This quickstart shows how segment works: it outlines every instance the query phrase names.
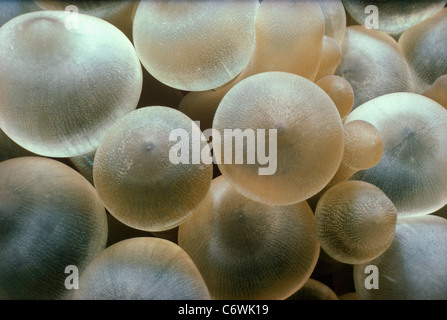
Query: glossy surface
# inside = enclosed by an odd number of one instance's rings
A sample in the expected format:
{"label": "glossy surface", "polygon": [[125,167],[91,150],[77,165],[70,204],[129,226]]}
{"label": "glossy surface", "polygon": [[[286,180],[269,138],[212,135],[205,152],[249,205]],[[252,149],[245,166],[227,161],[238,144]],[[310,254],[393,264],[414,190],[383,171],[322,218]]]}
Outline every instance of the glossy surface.
{"label": "glossy surface", "polygon": [[381,255],[389,246],[393,240],[397,217],[397,211],[390,199],[376,186],[360,181],[346,181],[335,185],[323,194],[318,203],[315,212],[315,219],[317,236],[322,247],[329,256],[338,261],[348,264],[357,264],[367,262]]}
{"label": "glossy surface", "polygon": [[63,299],[71,292],[65,288],[65,279],[70,275],[63,272],[68,265],[75,265],[81,273],[90,261],[105,248],[107,237],[107,223],[105,210],[94,188],[76,171],[57,161],[40,157],[23,157],[0,162],[0,236],[0,299],[26,300],[55,299]]}
{"label": "glossy surface", "polygon": [[[333,177],[342,159],[344,140],[342,122],[335,105],[325,92],[314,83],[302,77],[293,74],[280,72],[266,72],[245,79],[233,87],[222,100],[217,110],[212,127],[219,131],[221,136],[225,136],[225,129],[255,130],[264,129],[260,134],[265,136],[266,145],[264,155],[271,151],[269,171],[274,168],[271,164],[276,158],[277,166],[273,174],[260,175],[258,169],[268,167],[256,159],[252,165],[247,159],[246,144],[243,149],[234,145],[230,161],[225,161],[225,154],[230,152],[225,150],[224,139],[220,143],[219,148],[213,147],[214,151],[220,150],[222,162],[219,167],[222,173],[238,191],[253,200],[273,205],[282,205],[300,202],[319,192]],[[235,153],[244,152],[242,164],[236,164]],[[269,149],[276,141],[276,148]],[[276,132],[276,139],[272,134]]]}
{"label": "glossy surface", "polygon": [[355,99],[353,109],[366,102],[376,97],[386,94],[396,92],[410,92],[414,91],[414,85],[408,64],[403,54],[396,41],[390,36],[382,32],[375,30],[369,30],[361,26],[350,26],[347,29],[342,45],[342,59],[334,74],[343,77],[350,83],[354,91]]}
{"label": "glossy surface", "polygon": [[440,12],[403,33],[399,39],[399,46],[408,62],[411,71],[415,82],[415,88],[417,93],[421,93],[429,87],[441,76],[447,73],[447,37],[445,36],[447,27],[447,8],[443,8]]}
{"label": "glossy surface", "polygon": [[179,227],[179,245],[190,255],[204,278],[213,299],[284,299],[296,292],[309,278],[318,258],[319,246],[315,233],[314,218],[310,207],[304,202],[288,206],[274,207],[252,201],[240,195],[222,176],[213,180],[209,195],[199,209]]}
{"label": "glossy surface", "polygon": [[19,16],[5,24],[0,30],[0,78],[6,79],[0,83],[0,127],[10,138],[23,147],[37,154],[52,157],[70,157],[88,153],[97,147],[102,136],[108,127],[124,114],[136,108],[141,92],[142,79],[141,66],[132,45],[122,32],[110,24],[95,17],[79,14],[79,28],[67,28],[65,12],[53,11],[38,11]]}

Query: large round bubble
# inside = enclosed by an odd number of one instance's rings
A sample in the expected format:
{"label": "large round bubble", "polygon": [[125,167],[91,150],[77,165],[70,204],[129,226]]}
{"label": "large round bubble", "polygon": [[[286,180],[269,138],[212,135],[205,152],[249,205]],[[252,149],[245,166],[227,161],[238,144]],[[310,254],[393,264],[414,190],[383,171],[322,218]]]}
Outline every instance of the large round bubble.
{"label": "large round bubble", "polygon": [[190,255],[204,278],[213,299],[232,299],[236,300],[247,299],[285,299],[301,288],[309,278],[316,264],[319,253],[319,246],[315,232],[314,217],[312,211],[306,202],[285,206],[271,206],[250,200],[239,193],[221,176],[213,180],[209,195],[197,211],[179,227],[179,245]]}
{"label": "large round bubble", "polygon": [[437,210],[447,203],[447,147],[447,110],[431,99],[414,93],[393,93],[372,100],[364,104],[352,112],[347,118],[346,123],[355,120],[363,120],[369,122],[379,130],[383,143],[383,154],[378,164],[369,169],[360,171],[354,174],[352,179],[365,181],[378,186],[394,203],[400,216],[427,214]]}
{"label": "large round bubble", "polygon": [[10,138],[23,147],[37,154],[52,157],[67,157],[76,156],[90,152],[96,148],[105,130],[121,116],[136,108],[141,93],[142,79],[142,70],[133,46],[121,31],[105,21],[95,17],[79,14],[77,27],[67,22],[68,13],[57,11],[39,11],[22,15],[13,19],[0,28],[0,92],[0,127]]}
{"label": "large round bubble", "polygon": [[106,213],[101,201],[92,185],[76,171],[58,161],[41,157],[22,157],[0,162],[0,299],[62,299],[70,293],[70,280],[66,288],[66,281],[71,272],[82,273],[90,261],[105,248],[108,233]]}
{"label": "large round bubble", "polygon": [[315,220],[318,239],[323,249],[335,260],[348,264],[357,264],[372,260],[384,252],[392,242],[395,230],[397,215],[397,210],[389,198],[376,186],[360,181],[345,181],[335,185],[323,194],[318,203],[315,212]]}

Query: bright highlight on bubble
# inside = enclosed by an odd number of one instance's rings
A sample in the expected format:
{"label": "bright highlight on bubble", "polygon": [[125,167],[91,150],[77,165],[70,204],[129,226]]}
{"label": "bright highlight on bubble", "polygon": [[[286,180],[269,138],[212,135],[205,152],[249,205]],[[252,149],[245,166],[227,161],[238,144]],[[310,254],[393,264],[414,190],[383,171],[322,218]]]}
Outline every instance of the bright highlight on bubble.
{"label": "bright highlight on bubble", "polygon": [[[176,227],[185,220],[206,196],[212,179],[212,164],[197,163],[173,164],[170,158],[170,154],[175,142],[171,142],[169,138],[172,131],[181,128],[188,134],[188,138],[192,140],[192,125],[195,125],[190,118],[175,109],[159,106],[154,106],[138,109],[126,115],[110,127],[95,154],[93,168],[93,176],[94,184],[105,206],[113,216],[123,223],[133,228],[146,231],[162,231]],[[206,146],[204,139],[197,148],[202,151]]]}
{"label": "bright highlight on bubble", "polygon": [[141,65],[130,41],[115,27],[101,19],[86,15],[79,14],[79,29],[65,29],[66,12],[56,11],[38,11],[19,16],[11,20],[0,29],[0,79],[0,127],[15,142],[31,152],[48,157],[69,157],[81,155],[95,150],[108,127],[124,114],[136,108],[141,93],[142,79]]}
{"label": "bright highlight on bubble", "polygon": [[209,194],[198,210],[179,227],[179,244],[191,257],[197,266],[205,281],[213,299],[235,300],[246,299],[285,299],[301,288],[308,279],[318,259],[319,247],[315,232],[314,217],[308,204],[304,202],[288,206],[271,206],[250,200],[239,193],[221,176],[213,180]]}

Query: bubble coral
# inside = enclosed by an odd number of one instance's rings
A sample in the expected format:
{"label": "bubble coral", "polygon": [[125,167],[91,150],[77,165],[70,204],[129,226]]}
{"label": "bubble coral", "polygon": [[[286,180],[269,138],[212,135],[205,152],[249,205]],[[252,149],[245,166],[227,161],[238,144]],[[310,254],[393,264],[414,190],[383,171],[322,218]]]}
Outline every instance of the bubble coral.
{"label": "bubble coral", "polygon": [[5,133],[19,145],[37,154],[52,157],[72,157],[90,152],[97,147],[102,136],[108,127],[124,114],[136,108],[141,92],[142,72],[140,63],[132,45],[122,32],[110,24],[96,17],[79,14],[79,28],[69,28],[65,25],[67,13],[58,11],[38,11],[25,14],[12,19],[0,28],[0,79],[0,126]]}
{"label": "bubble coral", "polygon": [[197,268],[189,256],[177,245],[165,239],[142,237],[138,237],[120,241],[110,246],[95,258],[88,266],[80,279],[79,289],[74,291],[72,299],[81,300],[206,300],[210,299],[209,293],[205,283]]}
{"label": "bubble coral", "polygon": [[[402,219],[398,219],[394,238],[392,244],[381,256],[367,263],[354,265],[354,278],[357,295],[359,300],[444,300],[447,296],[447,273],[445,267],[447,260],[446,248],[447,242],[447,220],[438,216],[427,215]],[[376,266],[378,271],[375,275],[365,268],[370,265]],[[367,285],[371,285],[375,281],[379,288],[368,290]]]}
{"label": "bubble coral", "polygon": [[328,75],[316,81],[316,84],[326,92],[332,100],[336,106],[343,121],[352,109],[354,102],[354,92],[349,82],[344,78],[339,76],[333,75]]}
{"label": "bubble coral", "polygon": [[7,22],[13,18],[22,14],[23,14],[35,11],[40,11],[41,9],[35,2],[34,0],[10,0],[6,1],[0,1],[0,27]]}
{"label": "bubble coral", "polygon": [[447,110],[433,100],[418,94],[402,92],[385,95],[374,99],[362,105],[347,116],[346,123],[355,120],[363,120],[369,122],[379,130],[383,143],[383,154],[379,163],[370,169],[357,171],[351,179],[360,180],[374,184],[378,187],[392,200],[398,211],[399,216],[405,216],[427,214],[435,211],[447,203],[447,173],[444,169],[447,165],[447,149],[443,147],[447,144]]}
{"label": "bubble coral", "polygon": [[[178,141],[170,141],[170,135],[173,130],[181,129],[188,134],[188,139],[193,143],[193,128],[196,128],[200,139],[202,134],[193,121],[185,115],[175,109],[159,106],[153,106],[134,110],[126,115],[110,127],[96,152],[93,165],[93,178],[95,187],[109,212],[116,218],[123,223],[134,228],[146,231],[163,231],[177,226],[190,215],[207,194],[212,178],[212,165],[200,162],[196,164],[192,162],[175,164],[171,160],[170,154]],[[202,140],[200,144],[200,150],[206,147],[206,143]]]}
{"label": "bubble coral", "polygon": [[0,245],[0,299],[63,299],[69,292],[63,284],[67,276],[64,271],[67,266],[75,265],[81,273],[90,261],[105,248],[107,237],[107,224],[106,213],[102,203],[92,185],[76,171],[58,161],[42,157],[21,157],[0,162]]}
{"label": "bubble coral", "polygon": [[354,120],[344,124],[344,130],[345,140],[343,157],[340,166],[332,180],[329,182],[328,186],[332,186],[340,182],[348,179],[358,171],[372,168],[379,163],[383,154],[383,140],[378,129],[370,123],[362,120]]}
{"label": "bubble coral", "polygon": [[255,43],[255,18],[260,3],[256,0],[231,0],[215,1],[211,0],[199,1],[190,0],[186,1],[169,0],[165,1],[149,0],[140,2],[135,14],[133,29],[133,37],[136,50],[145,69],[159,81],[169,86],[186,91],[201,91],[216,88],[228,82],[237,76],[246,66],[253,52]]}
{"label": "bubble coral", "polygon": [[[253,200],[273,205],[282,205],[300,202],[319,192],[332,178],[339,167],[343,154],[344,138],[342,122],[335,105],[326,93],[314,83],[298,75],[281,72],[266,72],[246,78],[234,86],[223,98],[216,112],[212,128],[217,130],[224,139],[213,144],[213,150],[220,161],[218,165],[221,172],[238,191]],[[253,129],[257,134],[255,150],[246,140],[243,149],[224,141],[226,132],[233,129],[238,129],[249,134]],[[242,164],[236,163],[235,153],[245,149]],[[259,154],[263,155],[269,150],[267,166],[260,160]],[[246,155],[250,152],[259,155],[251,164]],[[265,141],[265,150],[261,152],[261,147]],[[232,157],[231,161],[226,160],[228,155]],[[235,150],[230,152],[228,146]],[[258,137],[264,135],[265,140]],[[262,169],[269,172],[262,173]]]}
{"label": "bubble coral", "polygon": [[421,93],[426,90],[441,76],[447,73],[447,39],[446,35],[447,25],[447,8],[443,8],[440,12],[426,20],[405,31],[400,37],[398,43],[409,65],[415,84],[415,93]]}
{"label": "bubble coral", "polygon": [[97,0],[70,0],[66,1],[62,0],[35,0],[36,4],[43,9],[48,10],[57,10],[71,12],[72,14],[81,13],[97,17],[106,21],[112,24],[122,31],[129,39],[132,39],[132,28],[134,5],[140,1],[130,0],[111,1]]}
{"label": "bubble coral", "polygon": [[441,76],[427,89],[423,92],[423,95],[437,102],[443,106],[447,109],[447,74],[442,76]]}
{"label": "bubble coral", "polygon": [[330,287],[323,283],[317,280],[310,278],[306,282],[298,291],[291,296],[286,299],[288,300],[339,300],[335,293]]}
{"label": "bubble coral", "polygon": [[196,212],[180,225],[178,238],[179,244],[191,257],[197,266],[207,285],[212,299],[285,299],[300,289],[309,278],[316,264],[319,253],[319,245],[316,237],[313,214],[306,202],[285,206],[271,206],[250,200],[239,193],[222,177],[214,179],[209,193],[206,199]]}
{"label": "bubble coral", "polygon": [[348,264],[357,264],[372,260],[383,253],[390,246],[394,235],[397,217],[397,210],[391,201],[380,189],[373,185],[362,181],[344,181],[327,190],[320,199],[315,210],[315,220],[317,236],[322,247],[326,253],[336,260]]}
{"label": "bubble coral", "polygon": [[325,22],[325,29],[324,34],[329,37],[335,40],[339,45],[342,42],[345,34],[347,22],[346,18],[346,14],[344,6],[341,0],[317,0],[317,1],[321,8],[324,16]]}

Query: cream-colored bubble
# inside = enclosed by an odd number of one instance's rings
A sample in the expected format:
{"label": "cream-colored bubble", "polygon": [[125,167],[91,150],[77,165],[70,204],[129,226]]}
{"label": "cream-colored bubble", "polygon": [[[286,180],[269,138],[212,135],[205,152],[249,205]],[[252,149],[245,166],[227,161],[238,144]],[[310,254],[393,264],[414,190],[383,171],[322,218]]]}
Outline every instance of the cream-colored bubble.
{"label": "cream-colored bubble", "polygon": [[361,120],[354,120],[344,124],[345,144],[343,157],[339,168],[335,175],[328,185],[328,186],[332,186],[342,181],[348,180],[352,175],[361,170],[370,169],[379,163],[383,154],[383,141],[379,131],[375,126],[368,122]]}
{"label": "cream-colored bubble", "polygon": [[423,92],[423,95],[433,100],[442,105],[447,109],[447,74],[441,76],[427,89]]}
{"label": "cream-colored bubble", "polygon": [[437,210],[447,203],[447,173],[444,169],[447,165],[447,149],[443,147],[447,144],[447,110],[433,100],[418,94],[402,92],[404,93],[394,93],[379,97],[364,104],[352,112],[347,118],[346,123],[355,120],[363,120],[369,122],[379,130],[383,143],[383,154],[379,163],[372,168],[355,173],[352,179],[365,181],[373,184],[380,188],[394,203],[400,216],[427,214]]}
{"label": "cream-colored bubble", "polygon": [[345,9],[341,0],[319,0],[317,1],[321,8],[325,19],[325,35],[335,40],[339,45],[342,42],[345,34],[347,22]]}
{"label": "cream-colored bubble", "polygon": [[396,92],[410,92],[414,91],[414,85],[408,64],[396,41],[391,36],[377,30],[369,30],[362,26],[351,26],[347,28],[345,37],[342,44],[342,59],[335,72],[336,75],[346,78],[354,90],[355,98],[353,109],[366,102],[376,97],[386,94]]}
{"label": "cream-colored bubble", "polygon": [[[342,122],[335,105],[326,93],[313,82],[298,75],[281,72],[267,72],[252,76],[236,84],[225,96],[218,107],[213,124],[213,129],[217,130],[222,138],[220,142],[215,141],[213,147],[221,172],[237,190],[250,199],[268,204],[281,205],[296,203],[305,200],[320,191],[332,178],[339,166],[342,158],[344,141]],[[231,138],[228,131],[239,130],[253,134],[256,138],[252,139],[251,144],[244,142],[243,147],[238,147],[234,138],[232,144],[225,141],[225,136]],[[236,164],[236,153],[243,155],[242,164]],[[253,164],[249,159],[254,156]],[[261,156],[268,157],[266,161]]]}
{"label": "cream-colored bubble", "polygon": [[157,79],[168,86],[187,91],[201,91],[216,88],[225,84],[237,76],[246,66],[253,52],[255,44],[255,18],[260,3],[256,0],[231,0],[215,1],[211,0],[201,1],[178,1],[174,0],[166,1],[149,0],[140,2],[134,18],[133,37],[136,50],[144,67]]}
{"label": "cream-colored bubble", "polygon": [[[390,34],[397,35],[413,26],[423,22],[425,20],[438,12],[443,8],[447,1],[443,0],[435,0],[425,1],[411,0],[403,2],[402,1],[370,0],[342,0],[344,6],[349,13],[356,21],[362,25],[368,25],[372,28],[376,28],[379,30]],[[376,8],[367,7],[372,5]]]}
{"label": "cream-colored bubble", "polygon": [[[187,218],[200,203],[207,194],[212,178],[212,165],[201,162],[195,164],[191,159],[193,151],[190,151],[196,138],[192,130],[197,129],[199,140],[202,134],[192,120],[182,113],[172,108],[156,106],[152,106],[135,110],[126,115],[110,127],[96,152],[93,167],[93,174],[94,184],[108,211],[121,222],[134,228],[146,231],[161,231],[170,229],[178,225]],[[175,130],[182,130],[187,136],[182,139],[189,139],[188,149],[180,152],[190,152],[188,158],[189,162],[175,164],[171,159],[171,154],[178,142],[175,135],[175,141],[171,141],[171,133]],[[203,139],[198,146],[201,151],[207,146]]]}
{"label": "cream-colored bubble", "polygon": [[133,12],[135,3],[140,1],[130,0],[111,1],[97,0],[78,0],[58,1],[50,0],[52,1],[44,0],[34,0],[42,9],[49,10],[56,10],[70,12],[73,14],[80,13],[94,16],[109,22],[119,29],[130,39],[132,39],[132,32]]}
{"label": "cream-colored bubble", "polygon": [[76,171],[58,161],[42,157],[21,157],[0,162],[0,299],[38,299],[62,299],[70,292],[65,285],[65,281],[69,274],[64,272],[67,266],[75,266],[78,272],[82,273],[90,261],[105,248],[108,233],[107,226],[106,213],[101,201],[92,185]]}
{"label": "cream-colored bubble", "polygon": [[213,299],[268,299],[285,299],[301,288],[309,278],[318,258],[319,246],[316,238],[313,213],[306,202],[285,206],[271,206],[250,200],[238,193],[223,176],[214,179],[208,196],[198,210],[179,227],[179,245],[190,255],[204,278]]}
{"label": "cream-colored bubble", "polygon": [[315,212],[315,219],[317,236],[322,247],[326,253],[336,260],[348,264],[357,264],[372,260],[382,254],[389,246],[393,240],[397,217],[397,210],[391,201],[380,189],[373,185],[362,181],[346,181],[337,184],[325,192],[318,202]]}
{"label": "cream-colored bubble", "polygon": [[[394,239],[388,250],[376,259],[364,264],[354,265],[354,278],[356,291],[359,300],[443,300],[447,297],[447,275],[445,267],[447,261],[447,257],[445,249],[447,244],[447,219],[428,215],[402,219],[398,219]],[[375,266],[375,270],[367,269],[367,266]]]}
{"label": "cream-colored bubble", "polygon": [[3,131],[19,145],[37,154],[52,157],[72,157],[90,152],[96,148],[105,130],[121,116],[136,108],[141,92],[141,66],[132,44],[116,27],[96,17],[79,14],[79,28],[71,29],[66,26],[66,13],[58,11],[38,11],[19,16],[6,23],[0,30],[0,79],[0,125]]}
{"label": "cream-colored bubble", "polygon": [[414,79],[416,93],[421,93],[426,90],[441,76],[447,73],[447,37],[445,36],[447,27],[447,8],[443,8],[440,12],[430,18],[411,28],[404,32],[399,39],[398,44],[407,60]]}
{"label": "cream-colored bubble", "polygon": [[80,278],[79,289],[74,291],[72,298],[78,300],[209,300],[210,298],[205,282],[191,258],[177,245],[165,239],[142,237],[138,237],[118,242],[109,247],[96,257],[88,266]]}

